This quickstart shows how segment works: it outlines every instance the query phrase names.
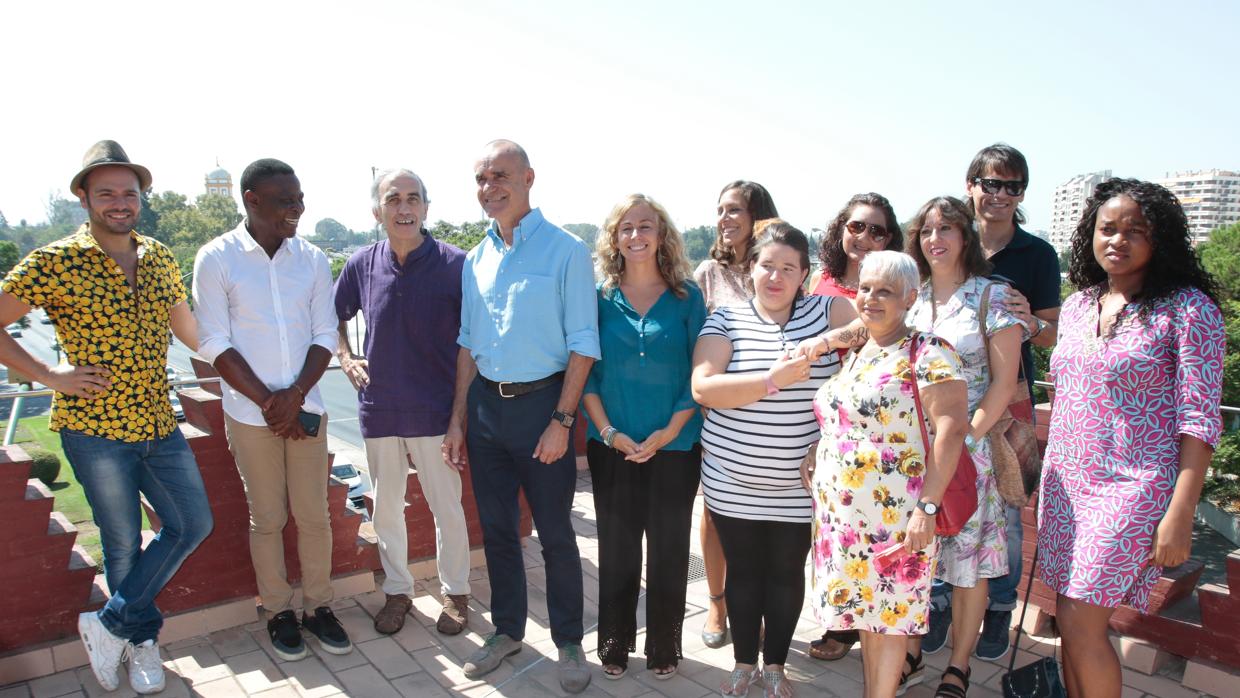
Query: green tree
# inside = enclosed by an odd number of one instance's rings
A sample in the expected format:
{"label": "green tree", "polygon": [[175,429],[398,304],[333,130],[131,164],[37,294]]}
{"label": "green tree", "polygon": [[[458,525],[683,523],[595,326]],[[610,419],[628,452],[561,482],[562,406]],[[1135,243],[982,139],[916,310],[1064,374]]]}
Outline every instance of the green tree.
{"label": "green tree", "polygon": [[0,277],[5,276],[21,259],[20,251],[16,243],[8,240],[0,241]]}
{"label": "green tree", "polygon": [[1218,228],[1212,232],[1209,240],[1197,248],[1204,267],[1211,272],[1219,283],[1226,299],[1231,300],[1240,300],[1240,223],[1235,223],[1228,226]]}
{"label": "green tree", "polygon": [[592,249],[594,249],[599,231],[599,227],[589,223],[573,223],[563,225],[564,229],[576,235],[580,238]]}
{"label": "green tree", "polygon": [[685,242],[685,248],[686,255],[694,265],[709,257],[709,250],[716,237],[716,229],[712,226],[699,226],[685,230],[682,236]]}
{"label": "green tree", "polygon": [[441,221],[437,222],[432,228],[432,233],[436,238],[467,251],[477,245],[486,235],[489,223],[486,219],[473,222],[467,222],[457,226]]}
{"label": "green tree", "polygon": [[243,217],[238,208],[236,202],[232,197],[219,194],[202,194],[197,197],[195,205],[207,223],[208,233],[212,239],[235,228],[239,224]]}
{"label": "green tree", "polygon": [[342,246],[348,243],[352,231],[336,220],[332,218],[323,218],[315,224],[315,234],[316,242],[323,244],[340,245]]}

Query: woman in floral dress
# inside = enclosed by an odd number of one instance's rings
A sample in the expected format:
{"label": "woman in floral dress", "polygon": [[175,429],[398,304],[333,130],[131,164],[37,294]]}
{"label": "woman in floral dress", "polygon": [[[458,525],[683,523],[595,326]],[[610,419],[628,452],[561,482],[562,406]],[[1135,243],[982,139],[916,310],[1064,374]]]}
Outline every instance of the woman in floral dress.
{"label": "woman in floral dress", "polygon": [[[871,252],[862,263],[857,300],[859,314],[869,334],[868,342],[846,358],[841,372],[827,381],[815,396],[814,407],[822,428],[813,468],[807,460],[805,477],[814,501],[812,606],[827,631],[860,631],[867,697],[893,696],[898,689],[909,636],[926,632],[930,589],[938,546],[934,533],[934,511],[954,471],[968,425],[967,396],[958,359],[949,345],[931,334],[913,334],[903,320],[916,295],[918,276],[915,262],[902,252]],[[915,378],[933,441],[934,457],[927,462],[912,393]],[[915,362],[910,371],[911,342],[916,345]],[[894,547],[902,548],[893,556],[878,555]]]}
{"label": "woman in floral dress", "polygon": [[1179,565],[1188,558],[1194,513],[1205,474],[1221,432],[1220,406],[1225,338],[1214,279],[1204,270],[1191,246],[1186,217],[1176,197],[1160,185],[1114,178],[1100,185],[1089,201],[1073,238],[1070,280],[1080,290],[1065,301],[1051,369],[1056,391],[1041,486],[1038,546],[1041,578],[1057,593],[1057,618],[1063,639],[1065,678],[1070,695],[1119,698],[1122,672],[1107,632],[1109,617],[1121,602],[1146,612],[1150,593],[1165,566]]}
{"label": "woman in floral dress", "polygon": [[[952,344],[960,358],[968,390],[970,429],[965,440],[977,469],[978,509],[958,535],[941,538],[938,566],[930,624],[951,624],[952,655],[935,696],[962,698],[969,687],[969,663],[988,603],[988,580],[1008,574],[1006,539],[1006,504],[998,494],[987,433],[1004,412],[1016,390],[1025,326],[1005,305],[1006,286],[984,278],[989,269],[972,217],[961,200],[939,196],[923,206],[910,223],[906,248],[917,263],[924,281],[909,316],[910,325],[924,332],[931,332]],[[914,672],[921,658],[919,639],[910,654],[916,657],[909,670]],[[947,608],[947,584],[952,586],[950,612]]]}

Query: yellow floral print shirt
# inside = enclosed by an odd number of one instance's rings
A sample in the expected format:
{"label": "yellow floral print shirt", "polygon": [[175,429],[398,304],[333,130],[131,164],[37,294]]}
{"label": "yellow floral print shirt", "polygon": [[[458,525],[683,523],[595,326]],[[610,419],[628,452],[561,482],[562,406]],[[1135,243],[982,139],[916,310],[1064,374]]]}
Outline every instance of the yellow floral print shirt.
{"label": "yellow floral print shirt", "polygon": [[43,308],[51,320],[67,361],[74,366],[96,365],[111,369],[111,388],[94,400],[55,393],[50,428],[54,430],[66,429],[124,442],[135,442],[168,436],[177,426],[170,402],[166,370],[171,308],[188,298],[175,258],[164,244],[136,233],[130,233],[138,244],[137,289],[131,289],[121,267],[101,249],[85,223],[75,234],[33,251],[6,276],[0,289],[31,306]]}

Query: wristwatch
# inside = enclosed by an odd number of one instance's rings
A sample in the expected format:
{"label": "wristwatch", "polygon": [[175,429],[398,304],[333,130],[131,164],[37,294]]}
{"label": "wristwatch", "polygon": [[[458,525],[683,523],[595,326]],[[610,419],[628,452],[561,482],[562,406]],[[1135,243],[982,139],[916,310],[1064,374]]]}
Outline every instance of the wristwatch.
{"label": "wristwatch", "polygon": [[937,515],[940,506],[932,502],[920,501],[917,504],[917,508],[927,515],[932,517]]}
{"label": "wristwatch", "polygon": [[1032,339],[1040,335],[1044,329],[1049,326],[1050,323],[1043,319],[1035,316],[1036,323],[1037,329],[1031,334],[1030,339]]}
{"label": "wristwatch", "polygon": [[572,428],[576,418],[572,415],[557,410],[552,413],[552,419],[564,427],[570,429]]}

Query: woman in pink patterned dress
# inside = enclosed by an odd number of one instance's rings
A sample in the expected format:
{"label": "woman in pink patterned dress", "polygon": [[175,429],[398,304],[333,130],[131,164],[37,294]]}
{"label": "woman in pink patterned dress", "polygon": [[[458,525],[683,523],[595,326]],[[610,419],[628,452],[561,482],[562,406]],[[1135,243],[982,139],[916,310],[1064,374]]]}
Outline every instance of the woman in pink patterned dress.
{"label": "woman in pink patterned dress", "polygon": [[1107,634],[1108,619],[1121,603],[1147,611],[1150,592],[1165,566],[1178,566],[1189,557],[1193,516],[1204,476],[1221,431],[1220,411],[1224,330],[1216,298],[1216,282],[1204,271],[1190,243],[1186,217],[1175,196],[1159,185],[1127,179],[1112,179],[1100,185],[1088,202],[1073,239],[1070,279],[1079,290],[1064,302],[1057,346],[1051,360],[1055,398],[1041,487],[1038,546],[1041,578],[1057,592],[1057,616],[1063,639],[1065,676],[1069,695],[1119,698],[1122,670]]}

